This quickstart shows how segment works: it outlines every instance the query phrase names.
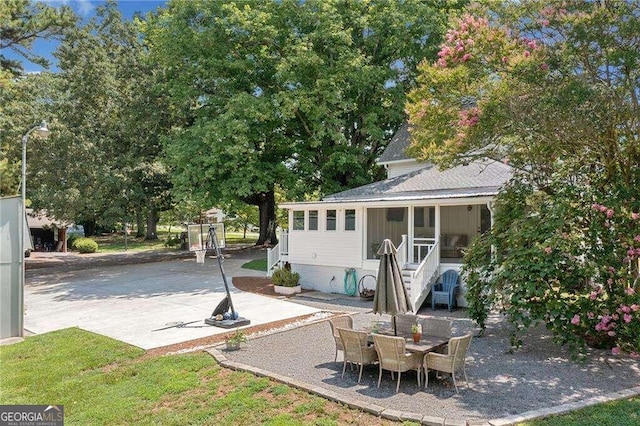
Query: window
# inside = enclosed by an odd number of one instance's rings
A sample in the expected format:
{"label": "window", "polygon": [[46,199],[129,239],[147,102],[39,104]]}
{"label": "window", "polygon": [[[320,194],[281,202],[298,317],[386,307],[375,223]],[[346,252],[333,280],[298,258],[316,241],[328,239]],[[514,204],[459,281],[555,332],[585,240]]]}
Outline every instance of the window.
{"label": "window", "polygon": [[355,222],[356,216],[355,209],[349,209],[345,210],[345,231],[354,231],[355,229]]}
{"label": "window", "polygon": [[308,230],[318,230],[318,211],[316,210],[310,210],[309,213],[309,217]]}
{"label": "window", "polygon": [[305,230],[304,221],[305,212],[303,211],[294,211],[293,214],[293,230]]}
{"label": "window", "polygon": [[326,225],[326,229],[327,231],[331,230],[332,231],[336,230],[336,221],[337,217],[336,210],[327,210]]}
{"label": "window", "polygon": [[429,227],[435,227],[435,207],[429,207],[428,213],[429,215]]}

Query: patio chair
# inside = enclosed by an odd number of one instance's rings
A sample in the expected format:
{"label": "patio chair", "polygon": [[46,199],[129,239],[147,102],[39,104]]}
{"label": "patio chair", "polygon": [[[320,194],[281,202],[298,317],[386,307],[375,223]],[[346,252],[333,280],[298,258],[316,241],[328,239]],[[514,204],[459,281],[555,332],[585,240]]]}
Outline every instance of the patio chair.
{"label": "patio chair", "polygon": [[436,304],[445,304],[448,306],[448,310],[451,311],[453,306],[457,304],[456,301],[455,294],[459,287],[460,278],[457,271],[450,269],[443,273],[441,277],[440,282],[434,285],[432,291],[432,309],[435,310]]}
{"label": "patio chair", "polygon": [[409,314],[397,314],[392,317],[392,325],[398,336],[410,336],[412,333],[411,326],[415,324],[419,321],[419,317],[417,315]]}
{"label": "patio chair", "polygon": [[367,332],[348,329],[338,327],[337,330],[342,340],[343,351],[344,355],[344,361],[342,375],[343,378],[347,363],[355,364],[360,366],[360,370],[358,378],[358,383],[360,383],[364,365],[371,365],[376,363],[378,359],[377,353],[374,347],[368,345],[368,336]]}
{"label": "patio chair", "polygon": [[421,318],[420,322],[422,325],[422,331],[424,335],[448,338],[452,337],[452,321],[444,319],[436,318]]}
{"label": "patio chair", "polygon": [[455,377],[455,373],[462,370],[468,388],[468,382],[466,374],[465,365],[466,354],[472,338],[472,334],[468,334],[460,337],[454,337],[449,340],[448,346],[448,350],[446,354],[441,354],[432,352],[428,353],[424,356],[425,383],[425,389],[428,385],[428,374],[430,370],[443,372],[451,374],[456,392],[458,392],[457,384]]}
{"label": "patio chair", "polygon": [[421,373],[422,369],[421,356],[419,353],[407,353],[405,346],[406,341],[404,337],[387,336],[378,334],[373,334],[374,346],[378,355],[379,367],[379,377],[377,386],[379,389],[382,376],[382,371],[385,370],[391,371],[393,379],[394,372],[398,372],[398,379],[396,389],[396,394],[399,390],[401,377],[401,373],[411,370],[417,370],[417,375],[418,387],[421,388]]}
{"label": "patio chair", "polygon": [[348,316],[338,316],[340,317],[335,317],[328,320],[331,327],[331,331],[336,345],[335,352],[335,357],[334,362],[337,361],[337,355],[339,350],[344,351],[342,344],[342,340],[337,330],[338,326],[340,328],[353,329],[353,321],[352,317]]}

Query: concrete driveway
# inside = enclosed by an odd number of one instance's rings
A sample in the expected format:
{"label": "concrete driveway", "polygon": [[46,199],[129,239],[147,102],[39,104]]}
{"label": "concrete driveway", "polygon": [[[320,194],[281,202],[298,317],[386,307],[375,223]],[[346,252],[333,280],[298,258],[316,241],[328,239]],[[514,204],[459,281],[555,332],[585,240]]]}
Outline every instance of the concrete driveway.
{"label": "concrete driveway", "polygon": [[[226,294],[221,273],[216,258],[207,258],[204,264],[196,264],[195,258],[133,265],[111,266],[68,272],[51,273],[45,268],[27,279],[25,290],[26,315],[24,321],[25,330],[37,334],[75,326],[89,331],[108,336],[145,349],[160,347],[227,332],[230,330],[205,325],[204,321]],[[252,326],[314,313],[321,310],[282,300],[237,290],[232,285],[232,276],[264,276],[264,272],[241,269],[247,258],[225,259],[223,264],[231,291],[234,308],[242,316],[250,320]]]}

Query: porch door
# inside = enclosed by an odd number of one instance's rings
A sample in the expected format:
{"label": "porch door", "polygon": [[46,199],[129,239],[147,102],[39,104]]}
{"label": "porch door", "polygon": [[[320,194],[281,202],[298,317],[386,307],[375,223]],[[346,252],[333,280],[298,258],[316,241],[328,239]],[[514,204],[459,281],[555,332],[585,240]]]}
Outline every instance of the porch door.
{"label": "porch door", "polygon": [[412,247],[409,251],[409,255],[411,256],[410,263],[420,263],[427,255],[435,243],[436,215],[436,208],[433,206],[415,206],[413,209],[413,220]]}

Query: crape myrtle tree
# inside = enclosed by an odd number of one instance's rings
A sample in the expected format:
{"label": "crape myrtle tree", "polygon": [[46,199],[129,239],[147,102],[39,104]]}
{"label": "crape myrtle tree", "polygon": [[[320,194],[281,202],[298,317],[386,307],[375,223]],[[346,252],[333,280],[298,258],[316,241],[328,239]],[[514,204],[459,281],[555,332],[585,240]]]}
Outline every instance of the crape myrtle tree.
{"label": "crape myrtle tree", "polygon": [[203,200],[203,206],[220,205],[237,199],[259,207],[260,236],[256,244],[275,243],[276,212],[274,187],[278,184],[290,198],[303,198],[311,192],[328,193],[367,183],[378,177],[381,171],[372,169],[375,160],[403,119],[404,93],[414,80],[415,64],[425,57],[434,56],[446,22],[445,13],[457,2],[449,2],[389,1],[354,2],[334,1],[238,1],[234,2],[173,0],[149,22],[145,34],[156,61],[165,73],[166,91],[172,100],[172,112],[182,115],[182,123],[166,141],[166,157],[174,169],[173,180],[177,196]]}
{"label": "crape myrtle tree", "polygon": [[416,157],[435,160],[444,166],[469,162],[480,157],[507,162],[514,168],[514,178],[498,196],[493,229],[474,243],[464,259],[471,316],[484,328],[489,309],[499,308],[514,325],[513,344],[520,344],[520,331],[543,322],[561,344],[568,344],[575,355],[588,344],[637,357],[640,350],[640,304],[638,270],[640,254],[640,128],[640,3],[636,0],[591,2],[541,1],[493,3],[470,7],[467,14],[453,21],[435,61],[421,64],[418,87],[410,93],[408,105],[413,141],[412,152]]}
{"label": "crape myrtle tree", "polygon": [[56,91],[51,100],[51,113],[54,117],[51,126],[51,136],[34,152],[33,159],[40,168],[33,178],[35,188],[34,203],[46,209],[57,218],[71,220],[85,224],[85,233],[92,235],[98,225],[107,229],[118,229],[121,222],[131,222],[140,217],[138,231],[146,229],[145,239],[157,239],[156,226],[159,212],[170,207],[170,184],[168,170],[160,159],[161,152],[159,138],[169,125],[163,115],[164,108],[161,95],[154,91],[154,70],[146,60],[146,53],[135,22],[123,21],[115,2],[109,2],[103,7],[98,8],[96,17],[85,25],[70,29],[55,54],[59,60],[60,72],[52,77],[56,82]]}

